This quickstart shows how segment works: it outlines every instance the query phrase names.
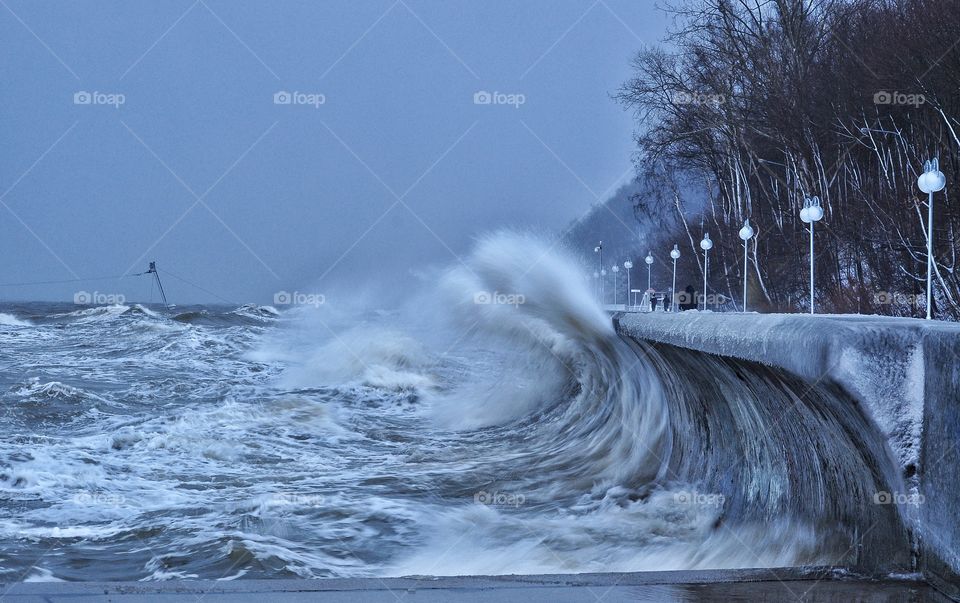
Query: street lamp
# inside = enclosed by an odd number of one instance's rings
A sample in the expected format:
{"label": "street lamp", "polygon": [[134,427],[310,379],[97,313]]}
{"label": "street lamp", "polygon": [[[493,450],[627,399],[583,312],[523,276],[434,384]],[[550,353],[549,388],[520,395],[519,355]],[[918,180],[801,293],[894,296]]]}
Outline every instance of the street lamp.
{"label": "street lamp", "polygon": [[700,241],[700,246],[704,253],[705,258],[704,263],[704,282],[703,305],[704,312],[706,310],[707,304],[707,283],[709,263],[708,252],[713,247],[713,243],[710,238],[709,233],[705,233],[704,238]]}
{"label": "street lamp", "polygon": [[623,263],[626,272],[627,280],[627,304],[630,305],[630,295],[631,291],[630,280],[630,271],[633,267],[632,261],[628,260]]}
{"label": "street lamp", "polygon": [[747,218],[739,232],[739,237],[744,241],[744,259],[743,308],[743,312],[747,312],[747,281],[748,259],[748,241],[754,236],[754,230],[751,226]]}
{"label": "street lamp", "polygon": [[673,282],[671,292],[671,298],[672,302],[671,307],[671,311],[676,312],[677,297],[676,290],[676,267],[677,261],[680,257],[681,253],[676,243],[670,253],[670,256],[673,261]]}
{"label": "street lamp", "polygon": [[804,205],[800,212],[800,217],[803,222],[810,224],[810,314],[814,314],[814,224],[818,221],[823,218],[824,213],[820,203],[819,197],[805,198]]}
{"label": "street lamp", "polygon": [[618,279],[619,265],[614,264],[611,269],[613,273],[613,279],[614,283],[613,284],[614,300],[613,302],[616,307],[617,303],[617,293]]}
{"label": "street lamp", "polygon": [[648,254],[645,258],[645,262],[648,267],[648,290],[652,289],[651,284],[651,270],[654,259],[649,251]]}
{"label": "street lamp", "polygon": [[[598,267],[600,272],[603,272],[603,270],[602,239],[596,247],[595,246],[594,252],[599,254],[599,258]],[[603,304],[604,302],[604,285],[603,280],[598,272],[595,277],[599,279],[599,289],[600,303]]]}
{"label": "street lamp", "polygon": [[933,257],[933,193],[943,190],[945,186],[945,176],[939,169],[939,160],[935,158],[924,163],[924,172],[918,178],[918,185],[921,190],[928,194],[928,216],[927,249],[928,253],[927,264],[927,298],[926,303],[927,309],[926,318],[931,320]]}

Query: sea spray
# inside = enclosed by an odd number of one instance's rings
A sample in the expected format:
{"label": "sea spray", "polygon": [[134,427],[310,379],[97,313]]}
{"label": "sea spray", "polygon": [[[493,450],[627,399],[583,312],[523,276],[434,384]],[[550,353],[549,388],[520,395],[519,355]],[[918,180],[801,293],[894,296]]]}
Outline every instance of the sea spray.
{"label": "sea spray", "polygon": [[31,327],[0,326],[0,376],[6,383],[0,439],[0,578],[12,580],[32,572],[56,579],[269,578],[438,574],[619,571],[855,563],[862,544],[877,551],[904,534],[892,504],[872,504],[873,492],[903,492],[903,485],[886,478],[883,439],[842,393],[827,383],[808,384],[755,364],[621,339],[592,295],[576,260],[550,241],[507,231],[483,238],[469,255],[446,271],[433,271],[398,309],[384,307],[383,298],[328,291],[327,304],[294,308],[238,307],[77,307],[69,304],[0,308],[0,312],[30,319]]}

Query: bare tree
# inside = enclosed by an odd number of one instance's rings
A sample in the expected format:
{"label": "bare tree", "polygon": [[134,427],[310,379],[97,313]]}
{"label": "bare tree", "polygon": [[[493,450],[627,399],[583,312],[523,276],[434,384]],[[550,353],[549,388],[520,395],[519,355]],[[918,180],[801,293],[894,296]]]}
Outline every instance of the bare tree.
{"label": "bare tree", "polygon": [[[637,204],[646,215],[673,216],[669,238],[694,243],[701,234],[690,223],[701,222],[715,240],[711,286],[723,292],[742,279],[742,244],[735,234],[746,217],[758,227],[749,274],[754,307],[791,311],[806,307],[806,227],[798,217],[805,196],[820,196],[827,216],[817,230],[818,258],[816,280],[821,307],[838,311],[919,315],[918,300],[926,282],[926,199],[916,187],[917,172],[928,157],[939,156],[949,184],[945,194],[937,194],[935,312],[939,318],[960,318],[960,276],[957,272],[957,236],[960,214],[951,197],[958,177],[960,57],[954,34],[960,30],[960,0],[685,0],[668,8],[678,23],[669,38],[675,51],[648,47],[634,59],[635,76],[623,86],[616,97],[634,111],[638,124],[636,164],[640,175],[652,184]],[[709,197],[696,218],[688,214],[681,182],[703,182]]]}

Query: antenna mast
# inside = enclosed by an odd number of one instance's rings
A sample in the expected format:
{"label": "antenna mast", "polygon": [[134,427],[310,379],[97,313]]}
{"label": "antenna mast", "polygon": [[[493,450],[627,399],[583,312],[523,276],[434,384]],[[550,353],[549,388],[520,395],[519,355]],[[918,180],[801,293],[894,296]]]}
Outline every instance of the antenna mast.
{"label": "antenna mast", "polygon": [[159,289],[163,302],[165,306],[169,307],[156,266],[156,261],[150,261],[148,271],[143,274],[153,274]]}

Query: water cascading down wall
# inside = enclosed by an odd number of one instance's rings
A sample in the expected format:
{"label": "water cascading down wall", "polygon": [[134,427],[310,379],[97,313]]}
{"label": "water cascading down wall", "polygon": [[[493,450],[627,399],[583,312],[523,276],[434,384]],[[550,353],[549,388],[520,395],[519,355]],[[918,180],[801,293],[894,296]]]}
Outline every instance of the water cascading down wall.
{"label": "water cascading down wall", "polygon": [[[652,368],[668,405],[671,438],[663,478],[692,483],[708,495],[723,495],[724,509],[715,527],[736,529],[744,548],[757,547],[758,565],[781,536],[797,549],[793,558],[839,566],[870,575],[917,572],[955,598],[960,592],[960,427],[960,325],[875,317],[631,313],[613,315],[617,332],[644,364]],[[757,528],[757,539],[742,536],[751,524]]]}

